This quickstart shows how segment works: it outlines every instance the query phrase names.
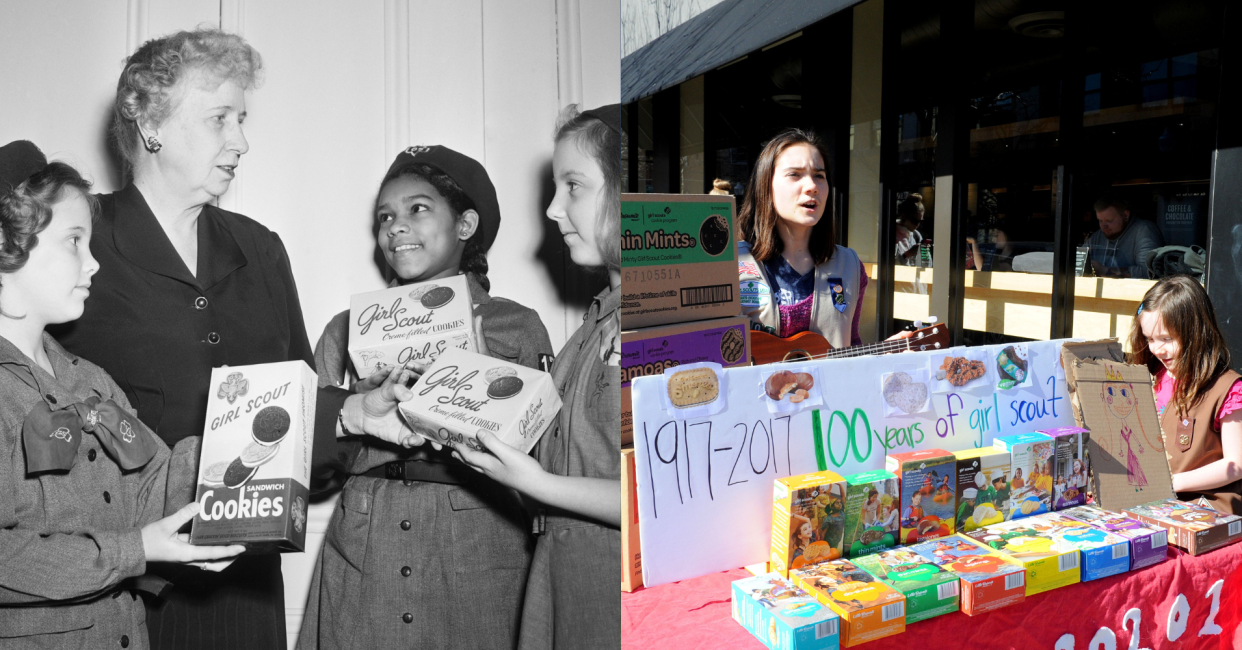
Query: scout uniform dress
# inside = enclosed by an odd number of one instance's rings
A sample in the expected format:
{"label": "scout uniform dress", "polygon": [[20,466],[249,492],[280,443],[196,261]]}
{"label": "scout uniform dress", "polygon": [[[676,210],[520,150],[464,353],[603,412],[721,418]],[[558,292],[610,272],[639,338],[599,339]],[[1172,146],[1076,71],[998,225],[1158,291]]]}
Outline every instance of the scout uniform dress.
{"label": "scout uniform dress", "polygon": [[[287,253],[280,237],[256,221],[208,204],[203,207],[197,222],[198,257],[196,270],[187,269],[138,188],[132,183],[118,192],[99,196],[100,212],[89,247],[102,268],[92,279],[91,296],[80,319],[51,330],[66,349],[95,361],[121,386],[140,419],[171,448],[184,438],[203,435],[212,368],[300,360],[314,362]],[[171,650],[286,650],[286,616],[280,554],[244,555],[219,574],[181,565],[160,565],[158,571],[174,584],[158,597],[147,599],[151,646]],[[335,430],[338,413],[348,393],[333,387],[318,391],[311,478],[317,478],[321,467],[339,461]]]}
{"label": "scout uniform dress", "polygon": [[[1222,406],[1229,406],[1223,415],[1227,415],[1240,407],[1234,385],[1242,376],[1230,369],[1222,374],[1195,406],[1179,417],[1176,409],[1170,402],[1162,406],[1160,422],[1171,473],[1181,473],[1196,469],[1223,458],[1221,431],[1218,416],[1222,415]],[[1209,491],[1177,492],[1177,499],[1188,502],[1202,500],[1203,504],[1227,514],[1242,515],[1242,479]],[[1168,373],[1160,370],[1156,384],[1158,393],[1172,394]]]}
{"label": "scout uniform dress", "polygon": [[[169,449],[132,415],[124,393],[102,369],[67,352],[45,333],[42,340],[55,374],[55,378],[0,336],[0,425],[4,434],[0,443],[0,595],[0,648],[148,648],[144,606],[133,589],[147,567],[139,528],[163,516]],[[47,467],[47,453],[56,453],[70,467],[29,472]],[[145,461],[132,455],[137,446],[145,447]],[[128,455],[132,469],[121,470]],[[49,450],[39,443],[63,445]]]}
{"label": "scout uniform dress", "polygon": [[[620,611],[615,585],[620,564],[620,529],[602,525],[575,514],[549,510],[538,516],[539,532],[527,586],[522,621],[520,649],[529,650],[552,648],[614,648],[620,646]],[[534,452],[544,470],[561,475],[620,480],[620,367],[602,358],[599,352],[607,334],[618,334],[616,322],[621,292],[610,288],[597,295],[584,318],[584,322],[558,355],[552,373],[564,404],[558,421],[545,433]]]}
{"label": "scout uniform dress", "polygon": [[[434,451],[429,444],[405,450],[367,435],[351,440],[353,447],[348,478],[331,519],[314,573],[297,647],[301,649],[387,648],[508,649],[516,645],[525,582],[532,550],[529,520],[517,494],[453,459],[449,450]],[[541,355],[549,358],[553,349],[537,312],[508,300],[489,296],[472,275],[467,275],[475,314],[482,317],[485,342],[492,357],[538,369]],[[349,312],[342,312],[328,323],[316,349],[316,368],[322,386],[356,374],[348,360]]]}

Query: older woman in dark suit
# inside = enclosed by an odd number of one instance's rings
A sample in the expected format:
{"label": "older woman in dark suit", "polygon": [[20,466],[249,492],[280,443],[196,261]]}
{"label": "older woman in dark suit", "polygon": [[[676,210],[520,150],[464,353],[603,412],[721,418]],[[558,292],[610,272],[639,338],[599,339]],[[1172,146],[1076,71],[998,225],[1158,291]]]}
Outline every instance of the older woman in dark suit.
{"label": "older woman in dark suit", "polygon": [[[132,173],[131,182],[119,192],[99,197],[101,212],[90,248],[101,264],[82,318],[58,335],[66,348],[94,360],[116,379],[144,422],[169,445],[203,432],[211,368],[302,359],[313,367],[313,349],[308,340],[286,250],[279,237],[259,223],[211,204],[227,190],[248,144],[243,133],[246,93],[254,84],[261,67],[260,55],[239,36],[203,29],[149,41],[129,58],[118,84],[112,134]],[[279,555],[244,556],[219,575],[184,568],[165,575],[174,584],[148,603],[148,624],[153,648],[287,648],[283,587]],[[347,444],[336,442],[345,430],[400,439],[403,429],[391,407],[404,389],[390,383],[365,396],[330,387],[319,391],[313,466],[328,471],[348,454]]]}

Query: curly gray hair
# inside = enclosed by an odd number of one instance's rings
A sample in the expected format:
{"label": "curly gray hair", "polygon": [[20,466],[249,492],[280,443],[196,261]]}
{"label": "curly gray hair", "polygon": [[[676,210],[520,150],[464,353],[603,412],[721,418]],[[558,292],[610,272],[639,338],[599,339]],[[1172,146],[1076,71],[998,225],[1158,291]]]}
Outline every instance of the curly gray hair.
{"label": "curly gray hair", "polygon": [[240,36],[215,29],[199,29],[194,31],[184,31],[148,41],[128,58],[118,82],[111,129],[113,141],[118,150],[131,166],[136,162],[140,143],[139,124],[159,126],[170,116],[178,98],[173,89],[191,72],[202,72],[219,81],[232,80],[245,89],[255,88],[260,81],[262,62],[259,53]]}

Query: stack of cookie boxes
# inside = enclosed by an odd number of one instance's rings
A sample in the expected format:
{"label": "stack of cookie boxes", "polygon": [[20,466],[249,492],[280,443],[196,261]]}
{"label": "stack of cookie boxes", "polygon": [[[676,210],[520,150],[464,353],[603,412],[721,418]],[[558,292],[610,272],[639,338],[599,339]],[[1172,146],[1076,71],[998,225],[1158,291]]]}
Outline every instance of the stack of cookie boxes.
{"label": "stack of cookie boxes", "polygon": [[[619,312],[621,325],[621,393],[620,438],[623,456],[631,452],[635,435],[631,401],[631,381],[637,377],[663,374],[665,369],[691,363],[710,362],[725,368],[750,365],[749,320],[740,315],[737,251],[732,235],[735,231],[734,198],[711,195],[628,194],[622,196],[621,240],[622,296]],[[623,521],[622,536],[635,542],[627,545],[623,568],[639,566],[641,561],[634,524]],[[623,499],[633,499],[634,484],[623,484]],[[635,579],[622,587],[627,591],[639,585]]]}
{"label": "stack of cookie boxes", "polygon": [[189,542],[200,545],[244,544],[248,553],[300,551],[304,549],[311,453],[317,385],[316,375],[302,360],[277,363],[213,369],[199,466],[197,498],[201,508],[193,523]]}

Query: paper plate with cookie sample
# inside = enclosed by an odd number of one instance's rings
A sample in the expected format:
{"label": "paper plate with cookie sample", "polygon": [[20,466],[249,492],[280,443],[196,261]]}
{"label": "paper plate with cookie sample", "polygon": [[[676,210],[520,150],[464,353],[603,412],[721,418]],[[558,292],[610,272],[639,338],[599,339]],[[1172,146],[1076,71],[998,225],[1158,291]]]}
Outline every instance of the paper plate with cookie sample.
{"label": "paper plate with cookie sample", "polygon": [[197,494],[200,510],[193,520],[189,542],[199,545],[244,544],[247,554],[302,551],[305,545],[304,511],[299,524],[293,511],[295,502],[307,502],[316,400],[318,382],[315,374],[303,360],[213,369],[200,455]]}
{"label": "paper plate with cookie sample", "polygon": [[987,352],[981,348],[957,347],[944,352],[932,353],[928,359],[928,367],[931,392],[936,394],[974,390],[992,390],[990,379],[992,373]]}
{"label": "paper plate with cookie sample", "polygon": [[884,413],[885,417],[902,416],[912,416],[927,412],[931,409],[927,373],[926,369],[906,369],[880,375],[880,389],[884,404]]}
{"label": "paper plate with cookie sample", "polygon": [[789,413],[823,405],[821,387],[815,366],[807,364],[792,364],[784,363],[765,366],[766,372],[759,373],[761,380],[757,397],[762,401],[770,413]]}
{"label": "paper plate with cookie sample", "polygon": [[698,362],[666,368],[663,374],[665,388],[662,398],[666,410],[677,419],[688,419],[706,417],[723,411],[727,405],[727,393],[726,376],[720,364],[712,362]]}
{"label": "paper plate with cookie sample", "polygon": [[526,454],[530,450],[557,417],[562,404],[551,375],[545,372],[465,350],[449,349],[433,362],[413,388],[413,396],[398,405],[398,414],[412,430],[438,443],[450,445],[463,445],[476,450],[484,449],[478,439],[481,433],[489,433]]}

